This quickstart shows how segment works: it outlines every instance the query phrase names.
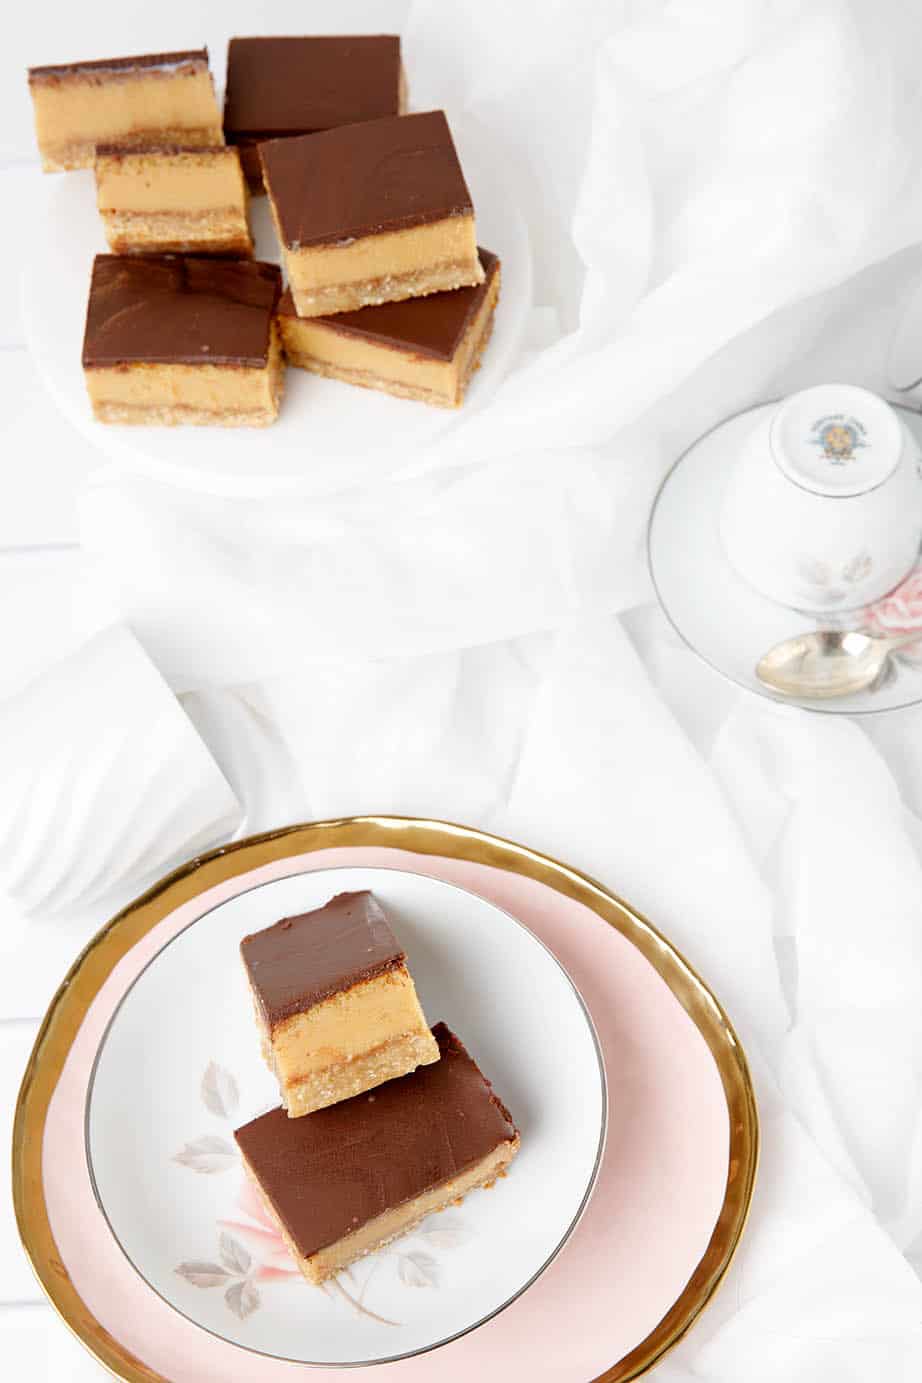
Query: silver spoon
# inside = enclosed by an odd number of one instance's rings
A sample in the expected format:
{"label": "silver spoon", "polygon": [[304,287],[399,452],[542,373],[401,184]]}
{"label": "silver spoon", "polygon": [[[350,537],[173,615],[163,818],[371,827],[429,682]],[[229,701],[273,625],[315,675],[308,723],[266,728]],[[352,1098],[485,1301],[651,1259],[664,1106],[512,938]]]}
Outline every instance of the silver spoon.
{"label": "silver spoon", "polygon": [[873,636],[856,631],[815,631],[790,638],[776,645],[756,665],[756,675],[763,684],[785,695],[819,699],[831,698],[861,691],[871,685],[879,675],[889,655],[899,648],[922,641],[922,628],[912,632],[889,637]]}

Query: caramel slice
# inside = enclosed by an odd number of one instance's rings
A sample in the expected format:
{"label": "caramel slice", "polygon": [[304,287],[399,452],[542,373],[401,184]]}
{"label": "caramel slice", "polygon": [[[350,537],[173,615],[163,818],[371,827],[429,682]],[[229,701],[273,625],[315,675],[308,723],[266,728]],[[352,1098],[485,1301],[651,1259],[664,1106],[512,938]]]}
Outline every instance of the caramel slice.
{"label": "caramel slice", "polygon": [[481,249],[479,253],[486,280],[480,285],[326,317],[304,318],[297,316],[289,289],[279,302],[278,321],[287,362],[314,373],[401,397],[449,408],[459,407],[491,334],[500,285],[500,262],[491,252]]}
{"label": "caramel slice", "polygon": [[237,150],[229,147],[168,146],[142,150],[127,150],[106,144],[97,149],[95,168],[98,206],[110,248],[117,254],[184,252],[241,256],[252,255],[253,245],[247,221],[247,191]]}
{"label": "caramel slice", "polygon": [[261,1116],[235,1132],[245,1167],[305,1279],[317,1285],[361,1257],[414,1228],[423,1218],[502,1176],[519,1149],[521,1139],[509,1113],[458,1038],[441,1022],[431,1031],[440,1059],[378,1089],[292,1122],[281,1108]]}
{"label": "caramel slice", "polygon": [[225,143],[209,67],[207,49],[198,50],[29,68],[28,79],[33,103],[36,132],[44,171],[51,172],[93,166],[97,144],[134,148],[167,143],[211,146]]}
{"label": "caramel slice", "polygon": [[391,35],[235,37],[229,43],[224,115],[225,140],[239,147],[245,174],[253,192],[263,192],[262,172],[256,145],[263,141],[318,132],[348,124],[397,115],[406,109],[406,93],[401,62],[399,37]]}
{"label": "caramel slice", "polygon": [[474,211],[444,112],[436,111],[345,126],[322,133],[260,144],[259,150],[275,223],[283,249],[295,310],[299,316],[315,317],[482,283],[484,276],[477,254]]}
{"label": "caramel slice", "polygon": [[393,935],[381,906],[369,891],[339,894],[321,909],[285,919],[242,940],[241,952],[251,988],[264,1058],[278,1080],[285,1109],[292,1118],[305,1115],[366,1091],[439,1057],[406,965],[406,956]]}
{"label": "caramel slice", "polygon": [[274,315],[282,284],[278,266],[251,260],[230,260],[192,256],[98,256],[93,265],[83,351],[84,374],[96,419],[105,423],[264,425],[276,420],[283,383],[284,366]]}

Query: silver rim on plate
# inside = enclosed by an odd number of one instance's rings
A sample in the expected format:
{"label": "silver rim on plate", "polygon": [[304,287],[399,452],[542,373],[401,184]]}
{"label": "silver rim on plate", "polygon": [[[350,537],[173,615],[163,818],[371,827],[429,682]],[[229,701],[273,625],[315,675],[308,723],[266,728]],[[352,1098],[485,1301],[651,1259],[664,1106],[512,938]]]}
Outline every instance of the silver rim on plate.
{"label": "silver rim on plate", "polygon": [[[489,1322],[519,1299],[543,1274],[568,1242],[587,1209],[597,1182],[606,1144],[608,1125],[608,1087],[603,1053],[594,1022],[579,990],[560,960],[525,924],[506,910],[455,883],[389,866],[368,866],[377,871],[421,878],[484,902],[522,931],[548,956],[566,983],[581,1012],[591,1037],[598,1067],[601,1096],[600,1134],[588,1181],[575,1214],[554,1249],[519,1289],[489,1312],[463,1328],[419,1348],[385,1356],[355,1361],[319,1361],[261,1350],[241,1342],[208,1327],[163,1295],[132,1259],[111,1222],[97,1184],[90,1137],[91,1108],[99,1063],[115,1022],[136,985],[167,949],[205,918],[228,902],[272,885],[278,880],[267,880],[244,889],[230,900],[223,900],[191,920],[151,957],[127,987],[110,1017],[96,1049],[88,1083],[84,1113],[84,1149],[89,1177],[96,1203],[113,1239],[131,1269],[164,1304],[198,1329],[227,1344],[259,1357],[311,1368],[362,1368],[394,1363],[436,1350],[459,1339]],[[342,866],[333,866],[304,871],[312,875],[341,872]]]}

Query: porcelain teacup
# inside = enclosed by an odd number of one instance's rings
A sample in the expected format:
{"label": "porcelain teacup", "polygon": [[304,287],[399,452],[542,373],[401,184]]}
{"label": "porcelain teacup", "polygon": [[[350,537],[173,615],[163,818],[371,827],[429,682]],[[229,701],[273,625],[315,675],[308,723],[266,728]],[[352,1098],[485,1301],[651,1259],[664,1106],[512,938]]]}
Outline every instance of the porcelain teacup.
{"label": "porcelain teacup", "polygon": [[730,477],[719,518],[722,542],[730,562],[751,585],[777,603],[819,613],[859,607],[874,601],[898,585],[916,562],[922,531],[922,478],[919,447],[897,412],[884,399],[858,386],[829,384],[800,391],[763,413]]}

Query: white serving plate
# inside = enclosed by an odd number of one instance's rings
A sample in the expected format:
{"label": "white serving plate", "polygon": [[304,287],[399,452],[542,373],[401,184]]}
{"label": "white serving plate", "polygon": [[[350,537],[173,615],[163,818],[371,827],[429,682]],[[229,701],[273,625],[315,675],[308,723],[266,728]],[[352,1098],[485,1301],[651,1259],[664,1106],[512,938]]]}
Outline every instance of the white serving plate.
{"label": "white serving plate", "polygon": [[[102,425],[93,420],[80,361],[92,257],[108,251],[96,204],[93,172],[85,171],[45,177],[23,276],[23,316],[29,348],[57,404],[75,427],[114,460],[136,472],[205,492],[222,494],[331,493],[352,485],[376,483],[418,464],[422,450],[462,424],[492,396],[517,354],[531,300],[530,244],[524,222],[501,179],[503,160],[495,139],[474,126],[453,128],[476,209],[478,241],[502,260],[502,288],[491,341],[461,410],[448,410],[288,369],[280,418],[268,428],[153,427]],[[257,258],[279,263],[279,249],[265,196],[250,201]]]}
{"label": "white serving plate", "polygon": [[[130,1264],[158,1295],[198,1326],[246,1350],[297,1362],[340,1366],[383,1362],[433,1349],[486,1321],[524,1292],[560,1250],[586,1206],[600,1165],[606,1129],[605,1076],[599,1045],[585,1006],[562,966],[532,933],[499,907],[452,884],[401,870],[357,867],[322,870],[253,887],[208,911],[160,949],[126,992],[100,1045],[86,1108],[87,1158],[99,1205]],[[231,1131],[278,1102],[277,1086],[262,1061],[238,948],[241,937],[287,915],[320,906],[338,891],[372,888],[394,922],[430,1022],[444,1020],[459,1035],[509,1108],[522,1133],[522,1149],[506,1177],[490,1190],[472,1192],[459,1207],[430,1218],[409,1236],[358,1263],[322,1290],[304,1283],[246,1185]]]}

